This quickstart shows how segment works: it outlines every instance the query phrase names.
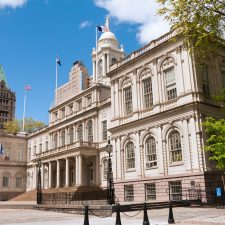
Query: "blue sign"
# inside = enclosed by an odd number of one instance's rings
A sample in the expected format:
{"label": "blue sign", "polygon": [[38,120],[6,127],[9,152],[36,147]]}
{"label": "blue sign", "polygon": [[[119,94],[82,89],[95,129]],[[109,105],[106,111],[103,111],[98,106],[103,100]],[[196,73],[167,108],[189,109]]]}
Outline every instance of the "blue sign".
{"label": "blue sign", "polygon": [[222,195],[222,193],[221,188],[216,188],[216,197],[221,197]]}

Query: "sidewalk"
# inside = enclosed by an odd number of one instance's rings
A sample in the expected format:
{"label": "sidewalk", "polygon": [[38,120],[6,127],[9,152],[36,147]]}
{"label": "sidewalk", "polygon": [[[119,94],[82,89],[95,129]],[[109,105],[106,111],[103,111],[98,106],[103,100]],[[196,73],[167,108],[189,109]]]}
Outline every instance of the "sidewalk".
{"label": "sidewalk", "polygon": [[[0,209],[0,224],[3,225],[13,224],[30,225],[83,225],[84,221],[84,215],[80,215],[72,214],[51,212],[34,210],[26,209]],[[225,209],[205,208],[193,208],[183,207],[181,208],[174,208],[173,213],[176,224],[189,225],[225,225]],[[148,210],[148,214],[151,225],[166,225],[168,220],[168,209],[156,209],[154,210]],[[121,213],[121,219],[122,225],[143,225],[143,212],[130,212],[125,214]],[[115,225],[116,218],[115,220],[116,215],[114,213],[113,217],[101,218],[89,215],[89,225]]]}

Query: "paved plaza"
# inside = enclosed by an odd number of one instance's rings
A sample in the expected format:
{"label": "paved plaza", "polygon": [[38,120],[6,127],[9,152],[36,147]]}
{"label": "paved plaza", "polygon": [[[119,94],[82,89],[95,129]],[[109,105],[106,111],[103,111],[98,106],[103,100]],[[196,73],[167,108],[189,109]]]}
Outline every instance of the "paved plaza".
{"label": "paved plaza", "polygon": [[[0,209],[0,225],[12,224],[35,225],[83,225],[84,220],[84,216],[80,215],[64,213],[42,211],[26,209]],[[220,225],[225,224],[225,209],[207,208],[188,208],[184,207],[182,208],[174,208],[173,210],[175,222],[176,224],[197,225],[195,224],[204,225]],[[151,225],[160,225],[167,224],[168,216],[168,209],[159,209],[155,210],[149,210],[148,213]],[[143,225],[143,216],[142,212],[138,214],[138,212],[130,212],[125,214],[121,213],[121,219],[122,225]],[[89,216],[89,225],[115,225],[115,213],[113,217],[103,218],[99,218],[95,216]]]}

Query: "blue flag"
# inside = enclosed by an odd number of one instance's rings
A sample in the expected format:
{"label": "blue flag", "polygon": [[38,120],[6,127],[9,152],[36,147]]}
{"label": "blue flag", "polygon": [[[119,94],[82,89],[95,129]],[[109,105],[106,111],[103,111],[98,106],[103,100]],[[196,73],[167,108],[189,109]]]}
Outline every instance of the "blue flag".
{"label": "blue flag", "polygon": [[0,143],[0,155],[3,155],[4,153],[3,145]]}

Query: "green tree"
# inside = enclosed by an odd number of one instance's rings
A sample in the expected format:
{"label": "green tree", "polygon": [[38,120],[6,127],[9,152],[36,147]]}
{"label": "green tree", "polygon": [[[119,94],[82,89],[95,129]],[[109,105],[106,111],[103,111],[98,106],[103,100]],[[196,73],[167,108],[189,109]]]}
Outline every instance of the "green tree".
{"label": "green tree", "polygon": [[[34,120],[33,118],[26,118],[25,121],[24,131],[30,133],[37,131],[39,129],[40,129],[46,125],[43,122]],[[15,134],[21,131],[22,131],[23,122],[24,121],[15,119],[16,120],[9,121],[4,123],[3,126],[4,128],[7,132]]]}
{"label": "green tree", "polygon": [[218,42],[218,37],[222,38],[223,36],[225,25],[225,0],[156,0],[161,6],[157,14],[163,15],[166,20],[170,23],[171,29],[175,29],[179,30],[185,39],[185,43],[189,50],[194,50],[197,57],[201,57],[213,52],[217,49],[220,42]]}
{"label": "green tree", "polygon": [[3,124],[3,128],[8,132],[14,134],[15,134],[20,131],[20,121],[15,119],[15,120],[10,121],[6,122]]}

